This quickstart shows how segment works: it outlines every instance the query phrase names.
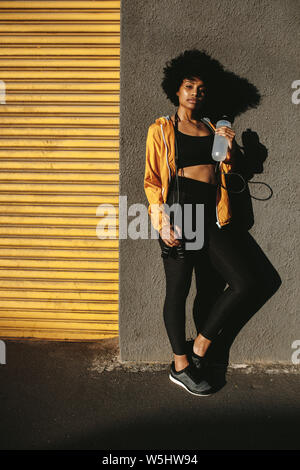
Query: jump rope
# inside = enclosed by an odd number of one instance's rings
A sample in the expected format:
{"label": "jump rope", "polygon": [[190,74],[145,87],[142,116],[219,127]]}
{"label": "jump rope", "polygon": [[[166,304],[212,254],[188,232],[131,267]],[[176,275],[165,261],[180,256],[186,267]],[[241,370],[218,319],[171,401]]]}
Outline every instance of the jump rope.
{"label": "jump rope", "polygon": [[[273,193],[272,189],[267,183],[255,181],[256,182],[249,181],[248,178],[246,183],[244,177],[240,174],[236,172],[231,172],[227,173],[220,170],[220,162],[216,162],[215,169],[216,176],[217,182],[217,186],[224,188],[227,192],[232,193],[238,194],[243,192],[246,188],[247,183],[253,184],[261,184],[267,186],[270,190],[270,195],[266,198],[259,198],[254,196],[249,193],[250,197],[254,199],[260,200],[262,201],[267,200],[271,198]],[[221,174],[230,175],[236,175],[240,177],[243,181],[244,186],[241,190],[235,191],[229,189],[222,185],[221,180]],[[179,203],[179,193],[178,172],[177,170],[179,161],[178,148],[177,139],[178,125],[179,117],[176,110],[175,115],[175,158],[176,176],[177,196],[177,200]],[[173,203],[175,202],[174,199],[175,190],[173,193]],[[208,125],[202,118],[201,121]]]}

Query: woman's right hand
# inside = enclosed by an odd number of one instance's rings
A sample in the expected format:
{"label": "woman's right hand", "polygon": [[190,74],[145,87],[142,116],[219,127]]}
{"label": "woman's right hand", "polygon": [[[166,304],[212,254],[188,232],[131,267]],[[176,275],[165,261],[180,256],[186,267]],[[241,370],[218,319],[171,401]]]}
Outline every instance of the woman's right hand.
{"label": "woman's right hand", "polygon": [[166,245],[170,247],[177,246],[181,243],[180,242],[176,237],[181,236],[181,232],[180,228],[176,225],[175,226],[175,230],[173,230],[172,226],[168,225],[164,225],[159,232],[161,238]]}

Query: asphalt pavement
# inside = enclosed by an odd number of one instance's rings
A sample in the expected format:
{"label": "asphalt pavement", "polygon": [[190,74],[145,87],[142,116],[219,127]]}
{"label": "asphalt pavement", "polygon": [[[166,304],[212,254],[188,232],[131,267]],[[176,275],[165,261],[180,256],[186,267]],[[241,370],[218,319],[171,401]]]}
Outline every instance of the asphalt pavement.
{"label": "asphalt pavement", "polygon": [[220,379],[218,392],[208,397],[199,397],[190,394],[168,379],[169,364],[124,364],[119,360],[118,340],[116,338],[95,342],[55,342],[6,340],[6,364],[0,364],[1,387],[0,392],[0,450],[9,450],[167,450],[294,450],[299,449],[299,418],[300,414],[299,393],[299,367],[290,368],[285,365],[247,364],[243,366],[229,365],[228,369],[216,368],[215,373]]}

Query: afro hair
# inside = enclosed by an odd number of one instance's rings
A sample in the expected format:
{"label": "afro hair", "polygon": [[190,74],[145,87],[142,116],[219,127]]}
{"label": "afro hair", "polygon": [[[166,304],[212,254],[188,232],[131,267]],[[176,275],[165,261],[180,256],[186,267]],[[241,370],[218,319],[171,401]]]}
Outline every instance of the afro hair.
{"label": "afro hair", "polygon": [[167,97],[175,106],[179,106],[179,101],[176,93],[179,89],[184,79],[198,78],[203,80],[207,90],[205,106],[205,111],[214,121],[225,115],[229,116],[233,121],[235,117],[248,109],[257,107],[260,101],[261,97],[256,87],[249,83],[247,79],[242,78],[230,71],[225,71],[221,63],[211,57],[205,50],[192,49],[185,51],[171,60],[167,62],[163,70],[163,79],[161,85]]}

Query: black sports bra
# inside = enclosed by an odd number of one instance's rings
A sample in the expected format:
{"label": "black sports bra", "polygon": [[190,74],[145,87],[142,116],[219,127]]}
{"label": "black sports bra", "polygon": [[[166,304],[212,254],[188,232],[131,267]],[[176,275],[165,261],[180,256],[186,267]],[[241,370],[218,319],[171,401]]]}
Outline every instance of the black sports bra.
{"label": "black sports bra", "polygon": [[177,130],[178,156],[179,157],[178,168],[182,168],[190,166],[197,165],[215,164],[217,163],[211,156],[214,137],[214,134],[212,133],[206,136],[195,136],[184,134]]}

